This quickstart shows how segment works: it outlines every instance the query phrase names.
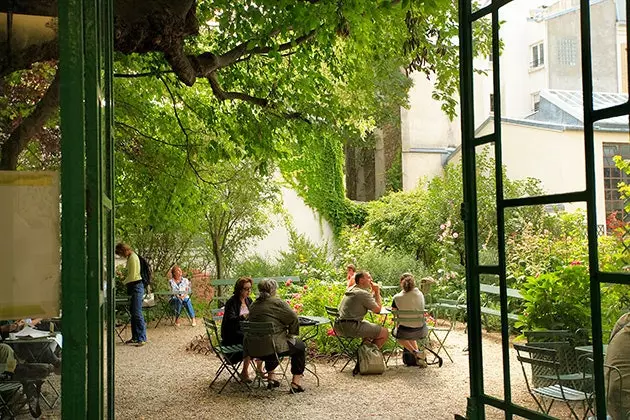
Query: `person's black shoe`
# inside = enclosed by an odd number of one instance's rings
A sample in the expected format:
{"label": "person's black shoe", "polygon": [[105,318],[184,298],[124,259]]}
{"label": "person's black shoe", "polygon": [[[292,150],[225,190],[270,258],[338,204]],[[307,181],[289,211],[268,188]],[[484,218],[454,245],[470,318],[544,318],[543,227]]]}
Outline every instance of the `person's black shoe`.
{"label": "person's black shoe", "polygon": [[139,341],[135,339],[132,339],[125,341],[125,344],[130,345],[136,345],[140,342]]}
{"label": "person's black shoe", "polygon": [[36,395],[28,398],[28,403],[29,411],[32,417],[37,418],[41,416],[41,408],[39,402],[39,397]]}

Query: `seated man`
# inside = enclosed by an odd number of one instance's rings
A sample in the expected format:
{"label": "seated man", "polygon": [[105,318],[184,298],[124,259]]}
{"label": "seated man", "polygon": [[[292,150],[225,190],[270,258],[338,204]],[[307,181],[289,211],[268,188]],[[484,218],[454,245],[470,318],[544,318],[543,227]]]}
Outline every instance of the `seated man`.
{"label": "seated man", "polygon": [[[618,375],[613,374],[609,382],[607,377],[605,382],[610,385],[607,394],[607,409],[609,414],[614,420],[621,419],[626,419],[630,412],[630,313],[627,313],[618,320],[611,334],[611,338],[609,343],[605,360],[605,364],[618,368],[622,377],[620,381]],[[606,375],[610,375],[610,371],[606,371]]]}
{"label": "seated man", "polygon": [[22,383],[24,393],[27,397],[27,401],[31,415],[36,418],[41,415],[41,408],[39,402],[39,398],[41,391],[41,387],[46,377],[50,375],[52,371],[52,366],[48,364],[34,363],[17,364],[13,350],[10,346],[0,343],[0,364],[4,365],[4,371],[0,373],[0,381],[17,381]]}
{"label": "seated man", "polygon": [[354,275],[355,285],[347,289],[339,307],[339,317],[334,326],[335,333],[340,336],[351,337],[358,337],[373,343],[378,347],[381,348],[388,338],[388,332],[384,327],[362,320],[369,309],[374,313],[380,313],[382,306],[382,300],[379,286],[373,283],[369,272],[360,271]]}

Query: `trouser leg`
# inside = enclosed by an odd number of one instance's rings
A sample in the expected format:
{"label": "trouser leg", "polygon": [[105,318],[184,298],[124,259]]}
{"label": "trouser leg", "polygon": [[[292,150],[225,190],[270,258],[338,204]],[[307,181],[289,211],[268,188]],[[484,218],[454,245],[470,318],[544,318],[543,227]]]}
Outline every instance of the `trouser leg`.
{"label": "trouser leg", "polygon": [[191,302],[190,298],[188,298],[183,301],[183,304],[191,319],[193,319],[195,318],[195,314],[194,309]]}
{"label": "trouser leg", "polygon": [[144,293],[144,288],[141,281],[131,285],[131,298],[130,307],[131,317],[132,339],[138,341],[146,341],[146,326],[142,311],[142,301]]}

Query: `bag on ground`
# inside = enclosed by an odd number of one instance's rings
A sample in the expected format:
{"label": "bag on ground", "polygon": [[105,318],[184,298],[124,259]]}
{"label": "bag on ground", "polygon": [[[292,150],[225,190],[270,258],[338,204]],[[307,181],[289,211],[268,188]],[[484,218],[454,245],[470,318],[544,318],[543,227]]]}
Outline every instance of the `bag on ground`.
{"label": "bag on ground", "polygon": [[352,374],[360,373],[361,375],[382,374],[385,370],[385,364],[382,353],[378,347],[372,343],[366,342],[359,346],[357,356],[358,361]]}
{"label": "bag on ground", "polygon": [[403,350],[402,359],[403,363],[407,366],[418,366],[417,359],[414,353],[404,348]]}

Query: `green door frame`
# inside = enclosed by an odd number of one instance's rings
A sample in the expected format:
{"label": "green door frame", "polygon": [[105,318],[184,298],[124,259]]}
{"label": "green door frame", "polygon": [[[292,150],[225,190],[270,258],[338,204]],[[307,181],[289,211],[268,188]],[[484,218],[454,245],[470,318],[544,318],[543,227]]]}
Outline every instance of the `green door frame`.
{"label": "green door frame", "polygon": [[[62,294],[64,349],[62,372],[62,418],[67,419],[89,418],[93,419],[114,418],[114,358],[113,205],[113,92],[112,88],[113,0],[58,0],[59,29],[60,121],[62,136],[61,188],[62,194]],[[106,358],[103,340],[106,325]],[[107,378],[107,400],[105,401],[105,378]]]}
{"label": "green door frame", "polygon": [[[597,418],[606,418],[606,406],[604,386],[600,288],[602,283],[613,283],[630,285],[630,275],[623,273],[608,273],[599,271],[596,212],[596,178],[595,174],[594,123],[607,118],[630,115],[630,102],[598,110],[593,109],[593,84],[590,29],[590,0],[581,0],[581,14],[580,18],[582,65],[584,128],[584,139],[586,182],[586,190],[567,193],[515,199],[506,199],[503,195],[500,74],[500,59],[493,59],[494,112],[494,133],[476,138],[474,125],[473,52],[472,26],[475,21],[490,16],[492,27],[492,52],[494,57],[500,57],[499,10],[513,0],[493,0],[491,4],[478,10],[473,10],[471,0],[459,0],[460,90],[464,195],[462,214],[465,224],[470,388],[467,415],[469,419],[485,419],[485,406],[491,406],[505,412],[505,418],[510,419],[515,415],[532,419],[553,418],[518,405],[511,400],[511,387],[509,361],[509,337],[507,311],[505,232],[504,222],[506,209],[524,206],[571,202],[585,202],[587,209],[591,313],[594,353]],[[480,275],[486,274],[499,276],[503,366],[504,400],[487,395],[484,390],[481,333]],[[479,265],[478,239],[475,147],[493,143],[495,153],[496,197],[498,248],[498,264],[490,266]],[[626,33],[626,42],[630,46],[630,33]],[[630,16],[630,2],[626,11]]]}

